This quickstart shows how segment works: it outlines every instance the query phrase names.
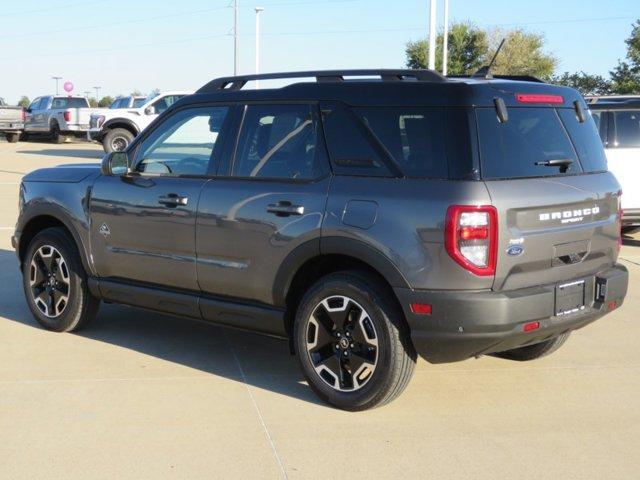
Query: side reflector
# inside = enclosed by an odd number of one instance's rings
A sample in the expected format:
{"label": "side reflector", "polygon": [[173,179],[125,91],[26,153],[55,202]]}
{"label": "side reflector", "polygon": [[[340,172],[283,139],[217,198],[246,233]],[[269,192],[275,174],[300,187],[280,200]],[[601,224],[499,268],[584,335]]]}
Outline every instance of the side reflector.
{"label": "side reflector", "polygon": [[564,103],[564,99],[561,95],[538,94],[528,94],[520,93],[516,95],[517,101],[521,103],[541,103],[560,104]]}
{"label": "side reflector", "polygon": [[528,332],[539,329],[540,325],[540,322],[531,322],[524,325],[523,330],[524,332]]}
{"label": "side reflector", "polygon": [[616,301],[612,301],[608,302],[608,310],[610,311],[614,310],[617,306],[617,305]]}
{"label": "side reflector", "polygon": [[432,311],[432,305],[428,304],[418,303],[412,303],[410,306],[412,313],[419,315],[431,315]]}

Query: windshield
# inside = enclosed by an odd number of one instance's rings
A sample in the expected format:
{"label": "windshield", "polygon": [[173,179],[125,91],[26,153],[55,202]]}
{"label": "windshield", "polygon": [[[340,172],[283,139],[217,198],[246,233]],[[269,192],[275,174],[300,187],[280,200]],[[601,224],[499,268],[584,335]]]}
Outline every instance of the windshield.
{"label": "windshield", "polygon": [[155,98],[159,96],[161,94],[158,92],[154,92],[150,94],[143,100],[141,106],[146,104],[150,102]]}
{"label": "windshield", "polygon": [[134,99],[133,106],[134,108],[138,108],[142,106],[147,102],[147,98],[145,97],[142,97]]}

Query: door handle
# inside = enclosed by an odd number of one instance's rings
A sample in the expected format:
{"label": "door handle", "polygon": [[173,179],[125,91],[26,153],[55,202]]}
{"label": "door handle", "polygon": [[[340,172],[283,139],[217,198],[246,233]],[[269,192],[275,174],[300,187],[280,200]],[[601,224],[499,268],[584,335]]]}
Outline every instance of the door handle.
{"label": "door handle", "polygon": [[281,201],[276,204],[269,204],[267,208],[267,212],[275,214],[277,216],[284,217],[294,215],[304,215],[304,206],[300,205],[294,205],[287,201]]}
{"label": "door handle", "polygon": [[180,206],[184,206],[188,204],[188,197],[179,195],[174,193],[169,194],[158,197],[158,202],[163,205],[173,207]]}

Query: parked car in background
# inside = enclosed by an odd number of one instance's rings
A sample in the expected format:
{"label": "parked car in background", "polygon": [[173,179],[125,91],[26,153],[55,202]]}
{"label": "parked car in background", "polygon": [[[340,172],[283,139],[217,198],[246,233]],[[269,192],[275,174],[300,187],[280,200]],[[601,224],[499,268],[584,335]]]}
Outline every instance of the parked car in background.
{"label": "parked car in background", "polygon": [[106,153],[125,150],[137,135],[162,113],[183,97],[192,93],[187,91],[168,91],[150,95],[139,107],[124,109],[120,108],[94,114],[90,120],[90,134],[92,139],[101,142]]}
{"label": "parked car in background", "polygon": [[624,194],[622,198],[623,218],[623,232],[629,234],[640,230],[640,189],[637,184],[640,179],[640,96],[603,96],[599,97],[589,97],[587,100],[604,146],[607,157],[609,170],[614,173],[620,183]]}
{"label": "parked car in background", "polygon": [[4,134],[9,143],[14,143],[18,141],[21,133],[24,128],[25,113],[23,108],[18,106],[11,106],[7,105],[3,98],[0,98],[0,134]]}
{"label": "parked car in background", "polygon": [[145,102],[147,98],[146,96],[127,96],[117,98],[113,101],[109,108],[112,109],[135,108],[142,106]]}
{"label": "parked car in background", "polygon": [[[136,138],[126,151],[107,154],[101,164],[45,169],[25,175],[20,193],[20,212],[12,242],[19,256],[27,304],[40,325],[55,331],[73,331],[88,325],[102,301],[124,304],[287,338],[311,388],[327,403],[349,410],[363,410],[388,403],[402,392],[411,378],[417,355],[437,364],[491,354],[508,360],[531,361],[557,351],[572,333],[622,306],[627,290],[628,270],[617,262],[620,245],[620,185],[607,169],[604,151],[586,104],[576,90],[537,82],[481,77],[452,79],[428,70],[361,70],[253,75],[215,80],[178,102]],[[252,80],[300,80],[284,88],[245,91],[243,87]]]}
{"label": "parked car in background", "polygon": [[34,99],[27,109],[25,125],[25,131],[27,135],[48,135],[54,143],[63,143],[70,136],[81,136],[89,130],[89,123],[91,115],[95,110],[90,107],[87,98],[79,96],[44,96]]}

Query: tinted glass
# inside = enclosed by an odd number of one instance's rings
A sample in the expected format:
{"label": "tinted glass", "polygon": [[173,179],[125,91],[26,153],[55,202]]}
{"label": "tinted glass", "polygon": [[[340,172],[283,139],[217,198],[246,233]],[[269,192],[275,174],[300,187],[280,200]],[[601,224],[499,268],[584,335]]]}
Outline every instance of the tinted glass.
{"label": "tinted glass", "polygon": [[640,147],[640,110],[624,110],[622,111],[613,111],[616,136],[614,144],[615,147]]}
{"label": "tinted glass", "polygon": [[310,105],[261,105],[247,107],[239,140],[233,171],[233,176],[291,179],[315,179],[325,173],[317,151],[317,130]]}
{"label": "tinted glass", "polygon": [[88,101],[84,98],[67,98],[63,97],[61,98],[54,98],[52,104],[52,109],[78,108],[88,108]]}
{"label": "tinted glass", "polygon": [[445,148],[444,123],[443,109],[436,108],[379,107],[355,109],[361,118],[391,155],[400,169],[406,176],[413,177],[448,178],[448,171]]}
{"label": "tinted glass", "polygon": [[595,123],[588,114],[584,123],[579,122],[574,109],[559,109],[558,112],[564,125],[568,131],[581,163],[583,170],[586,172],[607,171],[607,163],[601,139]]}
{"label": "tinted glass", "polygon": [[340,103],[326,103],[321,106],[323,118],[323,124],[329,152],[335,173],[343,175],[370,176],[378,176],[389,177],[393,176],[382,157],[382,153],[377,151],[367,136],[367,132],[360,118],[347,107]]}
{"label": "tinted glass", "polygon": [[[478,126],[482,175],[486,179],[529,177],[582,173],[581,168],[570,140],[554,108],[532,108],[520,107],[508,109],[508,121],[504,123],[499,122],[494,108],[476,108]],[[541,163],[553,160],[569,160],[573,162],[568,167],[552,166],[545,166]]]}
{"label": "tinted glass", "polygon": [[184,110],[171,116],[157,128],[145,139],[140,148],[136,170],[142,173],[164,175],[205,175],[220,132],[228,113],[228,107],[209,107]]}
{"label": "tinted glass", "polygon": [[138,98],[133,100],[133,108],[138,108],[145,104],[146,102],[146,98]]}
{"label": "tinted glass", "polygon": [[29,109],[32,110],[38,110],[42,101],[42,99],[41,98],[37,98],[30,104]]}
{"label": "tinted glass", "polygon": [[162,113],[179,100],[182,96],[175,95],[172,95],[161,98],[152,105],[156,108],[156,113],[158,114]]}

